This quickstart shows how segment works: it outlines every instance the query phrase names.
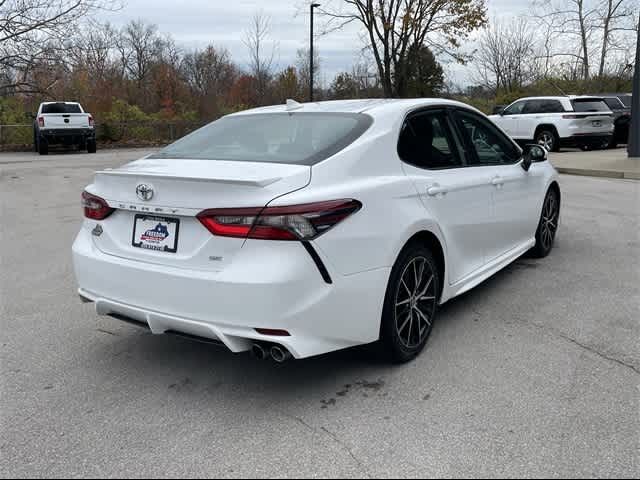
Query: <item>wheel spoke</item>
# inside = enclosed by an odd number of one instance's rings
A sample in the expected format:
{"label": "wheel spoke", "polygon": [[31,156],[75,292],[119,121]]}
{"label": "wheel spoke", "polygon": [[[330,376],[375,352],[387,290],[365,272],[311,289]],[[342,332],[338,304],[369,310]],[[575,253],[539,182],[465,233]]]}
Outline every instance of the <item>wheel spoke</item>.
{"label": "wheel spoke", "polygon": [[427,324],[429,326],[431,326],[431,322],[429,318],[417,307],[415,309],[419,315]]}
{"label": "wheel spoke", "polygon": [[411,291],[406,284],[404,280],[405,279],[401,279],[401,283],[402,285],[406,290],[410,298],[412,296],[412,292]]}
{"label": "wheel spoke", "polygon": [[404,330],[412,316],[412,312],[410,310],[409,314],[404,322],[401,327],[398,328],[398,332],[399,334]]}
{"label": "wheel spoke", "polygon": [[413,294],[417,296],[419,289],[420,285],[421,285],[424,273],[425,265],[426,261],[423,260],[421,263],[420,268],[418,272],[418,279],[416,284],[416,288]]}
{"label": "wheel spoke", "polygon": [[413,328],[413,311],[411,311],[409,318],[410,316],[410,318],[407,336],[407,341],[406,345],[407,347],[411,347],[411,336]]}
{"label": "wheel spoke", "polygon": [[426,294],[433,281],[434,276],[432,275],[431,275],[426,285],[422,291],[416,296],[419,298],[420,298]]}
{"label": "wheel spoke", "polygon": [[410,303],[411,299],[411,297],[407,298],[407,299],[396,303],[396,307],[397,307]]}

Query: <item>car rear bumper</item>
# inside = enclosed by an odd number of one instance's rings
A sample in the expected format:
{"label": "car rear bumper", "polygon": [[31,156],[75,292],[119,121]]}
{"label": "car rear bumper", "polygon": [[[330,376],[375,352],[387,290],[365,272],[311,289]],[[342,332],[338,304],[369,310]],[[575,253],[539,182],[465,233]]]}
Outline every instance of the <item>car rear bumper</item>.
{"label": "car rear bumper", "polygon": [[586,134],[577,134],[561,139],[561,147],[580,147],[585,146],[596,147],[608,144],[612,138],[613,134],[612,133]]}
{"label": "car rear bumper", "polygon": [[52,129],[40,130],[39,134],[41,138],[45,138],[50,144],[61,143],[80,143],[80,142],[95,138],[95,129],[89,128],[85,129]]}
{"label": "car rear bumper", "polygon": [[[73,260],[81,298],[95,303],[97,313],[133,320],[147,326],[155,334],[176,332],[221,342],[232,352],[247,352],[255,341],[276,343],[287,348],[295,358],[304,358],[378,340],[383,300],[390,269],[378,269],[343,277],[328,266],[334,283],[329,284],[325,281],[305,248],[297,242],[279,242],[279,248],[265,247],[268,242],[258,240],[248,241],[229,267],[221,272],[190,270],[136,261],[105,254],[94,245],[90,231],[84,226],[73,245]],[[257,328],[285,330],[291,334],[287,337],[266,336],[256,332]]]}

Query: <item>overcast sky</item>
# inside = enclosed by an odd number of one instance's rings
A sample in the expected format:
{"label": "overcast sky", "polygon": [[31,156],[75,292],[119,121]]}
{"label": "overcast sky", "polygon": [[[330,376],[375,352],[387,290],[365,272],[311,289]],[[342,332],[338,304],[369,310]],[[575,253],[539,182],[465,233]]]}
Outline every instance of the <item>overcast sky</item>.
{"label": "overcast sky", "polygon": [[[243,66],[247,63],[247,51],[243,43],[244,33],[249,27],[254,14],[262,11],[271,18],[272,28],[271,38],[277,44],[276,57],[277,66],[280,67],[294,63],[297,49],[308,47],[309,26],[308,3],[304,0],[188,0],[177,1],[139,0],[123,0],[125,6],[121,11],[105,16],[113,25],[121,25],[133,19],[140,19],[158,25],[160,32],[172,34],[178,45],[187,50],[211,44],[227,48],[236,62]],[[358,60],[362,46],[358,29],[355,25],[341,31],[317,37],[315,44],[320,53],[323,79],[329,84],[337,72],[350,69]],[[487,0],[490,18],[516,15],[528,12],[530,0]],[[445,66],[448,76],[458,83],[464,84],[468,81],[469,73],[465,67],[450,64]]]}

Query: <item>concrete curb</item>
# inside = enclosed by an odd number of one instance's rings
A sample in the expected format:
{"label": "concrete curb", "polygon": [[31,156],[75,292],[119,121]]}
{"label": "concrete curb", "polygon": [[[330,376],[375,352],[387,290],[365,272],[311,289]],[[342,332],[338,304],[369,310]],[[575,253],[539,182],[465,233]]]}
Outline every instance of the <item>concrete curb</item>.
{"label": "concrete curb", "polygon": [[613,171],[609,170],[586,169],[559,167],[556,166],[556,170],[560,173],[573,175],[597,177],[606,178],[625,179],[640,180],[640,173],[634,172]]}

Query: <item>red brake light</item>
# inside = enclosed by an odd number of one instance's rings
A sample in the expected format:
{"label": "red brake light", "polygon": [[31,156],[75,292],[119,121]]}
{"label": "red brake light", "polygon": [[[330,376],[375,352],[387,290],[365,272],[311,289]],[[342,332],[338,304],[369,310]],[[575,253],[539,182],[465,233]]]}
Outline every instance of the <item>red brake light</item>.
{"label": "red brake light", "polygon": [[216,209],[203,211],[197,216],[201,223],[214,235],[229,237],[289,241],[314,239],[351,215],[359,210],[362,206],[360,202],[350,199],[338,200],[291,206],[241,209]]}
{"label": "red brake light", "polygon": [[115,210],[108,205],[106,201],[99,197],[91,194],[85,191],[82,195],[82,205],[84,209],[84,214],[86,218],[97,220],[103,220],[112,214]]}
{"label": "red brake light", "polygon": [[95,122],[93,117],[90,114],[88,118],[89,125],[90,127],[94,127],[95,126]]}
{"label": "red brake light", "polygon": [[45,122],[44,117],[40,116],[39,118],[38,116],[38,123],[40,128],[43,128],[45,126]]}

